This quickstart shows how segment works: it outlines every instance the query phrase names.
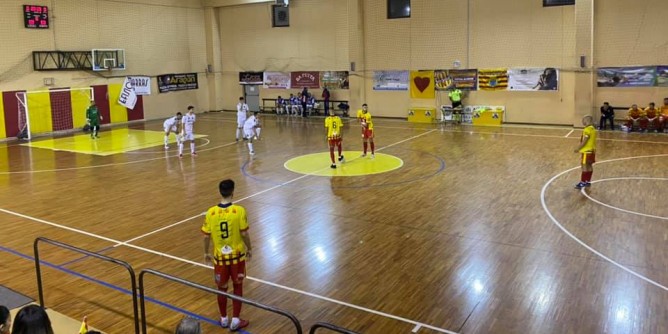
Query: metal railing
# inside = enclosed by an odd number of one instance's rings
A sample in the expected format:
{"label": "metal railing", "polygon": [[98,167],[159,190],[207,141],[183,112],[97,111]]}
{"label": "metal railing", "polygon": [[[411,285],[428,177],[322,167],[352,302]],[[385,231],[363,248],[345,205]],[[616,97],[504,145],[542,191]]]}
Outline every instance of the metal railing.
{"label": "metal railing", "polygon": [[[41,263],[39,253],[39,243],[42,242],[74,252],[99,259],[126,268],[130,276],[132,297],[133,301],[134,322],[135,332],[136,334],[140,334],[139,319],[139,310],[137,300],[137,285],[135,272],[129,264],[123,261],[89,251],[70,245],[42,237],[39,237],[35,239],[33,247],[38,289],[39,301],[41,306],[45,308],[43,286],[41,272]],[[65,272],[63,269],[53,265],[54,268]]]}
{"label": "metal railing", "polygon": [[139,298],[141,309],[141,324],[143,333],[147,333],[147,326],[145,300],[144,278],[147,273],[167,280],[217,295],[221,295],[233,300],[239,301],[246,304],[274,313],[287,318],[292,322],[295,327],[296,333],[301,334],[303,333],[299,320],[292,314],[286,311],[266,305],[241,297],[189,281],[154,270],[150,269],[144,269],[139,274]]}
{"label": "metal railing", "polygon": [[310,334],[315,334],[318,329],[322,328],[335,332],[346,334],[361,334],[345,328],[343,328],[329,323],[321,322],[317,322],[310,328],[309,333]]}

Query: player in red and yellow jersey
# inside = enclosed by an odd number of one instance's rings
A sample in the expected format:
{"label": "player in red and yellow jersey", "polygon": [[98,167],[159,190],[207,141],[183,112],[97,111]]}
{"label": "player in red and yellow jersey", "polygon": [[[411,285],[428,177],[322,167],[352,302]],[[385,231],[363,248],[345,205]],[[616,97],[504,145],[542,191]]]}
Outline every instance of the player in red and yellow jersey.
{"label": "player in red and yellow jersey", "polygon": [[644,118],[644,110],[638,108],[636,104],[633,104],[629,110],[627,114],[627,120],[626,125],[631,131],[636,124],[643,132],[646,128],[646,124],[640,121]]}
{"label": "player in red and yellow jersey", "polygon": [[[208,209],[201,231],[205,234],[204,241],[204,250],[205,262],[213,261],[214,266],[215,280],[219,290],[227,292],[229,279],[232,280],[234,295],[243,296],[243,280],[245,276],[245,267],[246,259],[250,260],[252,247],[248,227],[246,212],[245,208],[232,203],[234,188],[234,181],[228,179],[220,182],[219,191],[223,199],[221,203]],[[248,326],[249,322],[240,318],[241,307],[242,303],[238,301],[233,301],[233,317],[230,323],[227,316],[227,298],[219,295],[218,300],[219,309],[221,317],[220,324],[224,329],[228,327],[233,331]],[[210,243],[213,239],[213,257],[210,252]]]}
{"label": "player in red and yellow jersey", "polygon": [[343,123],[340,118],[334,114],[334,110],[330,108],[329,112],[329,116],[325,120],[325,127],[327,130],[327,136],[330,153],[330,156],[332,163],[330,167],[332,168],[336,168],[336,165],[334,151],[334,146],[338,146],[338,158],[339,162],[344,162],[344,157],[342,154],[342,133]]}
{"label": "player in red and yellow jersey", "polygon": [[664,98],[663,101],[663,107],[662,105],[660,109],[659,124],[659,129],[663,132],[665,128],[666,122],[668,122],[668,98]]}
{"label": "player in red and yellow jersey", "polygon": [[589,187],[591,184],[591,180],[593,172],[593,163],[595,163],[596,139],[597,135],[595,127],[593,125],[593,116],[588,115],[582,118],[582,122],[585,127],[582,134],[580,144],[575,152],[581,154],[581,166],[582,170],[581,177],[581,181],[574,187],[577,189],[581,189],[584,187]]}
{"label": "player in red and yellow jersey", "polygon": [[367,149],[369,142],[371,149],[371,156],[372,160],[375,156],[375,145],[373,139],[374,139],[373,124],[371,115],[368,111],[368,105],[363,103],[362,114],[360,118],[360,122],[362,127],[363,149],[362,157],[365,157],[367,154]]}
{"label": "player in red and yellow jersey", "polygon": [[[641,123],[643,124],[645,129],[650,129],[658,132],[659,122],[658,118],[659,112],[655,107],[655,103],[651,102],[648,107],[644,109],[645,118],[641,119]],[[642,129],[642,124],[641,127]]]}

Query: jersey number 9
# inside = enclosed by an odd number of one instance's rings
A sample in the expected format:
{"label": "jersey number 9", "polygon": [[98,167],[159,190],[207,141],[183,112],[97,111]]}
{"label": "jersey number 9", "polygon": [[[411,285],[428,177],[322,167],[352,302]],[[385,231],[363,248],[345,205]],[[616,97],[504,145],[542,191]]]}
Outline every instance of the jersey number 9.
{"label": "jersey number 9", "polygon": [[220,226],[221,236],[222,239],[226,239],[229,237],[228,226],[228,222],[226,221],[222,221],[224,222],[220,222]]}

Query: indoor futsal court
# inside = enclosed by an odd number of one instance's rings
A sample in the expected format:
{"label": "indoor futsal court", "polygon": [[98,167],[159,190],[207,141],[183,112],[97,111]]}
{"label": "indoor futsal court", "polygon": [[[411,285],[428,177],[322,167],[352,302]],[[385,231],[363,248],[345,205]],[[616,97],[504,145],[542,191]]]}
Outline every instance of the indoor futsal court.
{"label": "indoor futsal court", "polygon": [[[523,333],[668,333],[668,205],[668,59],[665,21],[668,5],[665,0],[90,0],[4,0],[0,2],[0,51],[0,267],[0,304],[10,308],[12,320],[29,303],[45,306],[56,334],[81,333],[82,322],[103,333],[174,333],[181,320],[196,319],[202,330],[176,334],[227,333],[231,328],[221,328],[213,266],[206,261],[202,228],[208,209],[220,203],[219,182],[231,178],[236,184],[232,202],[246,209],[253,256],[246,263],[241,318],[250,321],[238,334],[337,333],[352,334]],[[262,132],[249,145],[241,118],[257,112]],[[187,141],[180,156],[174,130],[189,138],[190,105],[196,116],[192,132],[195,156]],[[338,119],[324,117],[325,109],[340,117],[343,128],[334,127]],[[333,146],[342,135],[342,159]],[[376,145],[363,148],[363,137]],[[179,122],[171,120],[179,112],[185,115]]]}

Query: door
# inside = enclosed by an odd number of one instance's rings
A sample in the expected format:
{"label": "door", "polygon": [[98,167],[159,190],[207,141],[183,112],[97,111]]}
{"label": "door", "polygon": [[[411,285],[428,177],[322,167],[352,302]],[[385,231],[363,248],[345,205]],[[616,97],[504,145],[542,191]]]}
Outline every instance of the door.
{"label": "door", "polygon": [[244,93],[246,102],[251,112],[260,111],[260,105],[259,86],[255,85],[244,85]]}

